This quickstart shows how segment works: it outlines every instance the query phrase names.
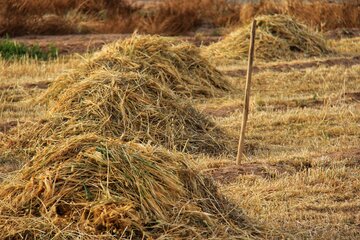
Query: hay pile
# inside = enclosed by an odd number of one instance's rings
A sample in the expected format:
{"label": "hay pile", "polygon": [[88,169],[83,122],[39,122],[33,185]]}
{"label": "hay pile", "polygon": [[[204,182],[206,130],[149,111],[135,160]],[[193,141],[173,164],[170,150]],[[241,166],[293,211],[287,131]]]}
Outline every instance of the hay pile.
{"label": "hay pile", "polygon": [[135,72],[148,75],[160,84],[168,86],[176,95],[195,98],[219,96],[231,90],[231,86],[220,72],[215,69],[207,60],[200,55],[199,49],[192,44],[169,38],[156,36],[145,36],[135,35],[128,39],[105,45],[101,51],[97,53],[83,64],[75,71],[58,79],[58,84],[54,84],[45,97],[43,98],[48,99],[54,97],[65,88],[70,88],[71,84],[80,81],[89,74],[101,70],[108,70],[120,72]]}
{"label": "hay pile", "polygon": [[[36,123],[18,126],[1,146],[8,147],[7,156],[16,159],[28,158],[20,170],[6,177],[0,185],[0,239],[165,239],[206,239],[210,238],[225,239],[253,238],[260,236],[257,228],[248,221],[240,211],[218,194],[216,189],[210,180],[202,177],[189,166],[190,162],[185,155],[166,149],[194,152],[220,153],[226,149],[224,133],[181,98],[183,92],[176,92],[178,85],[174,83],[175,76],[181,72],[182,67],[176,66],[168,72],[163,71],[170,60],[156,61],[157,56],[147,57],[155,46],[125,54],[104,50],[73,73],[59,78],[44,96],[51,96],[48,113],[44,119]],[[131,55],[144,56],[143,60],[131,61]],[[178,60],[179,54],[166,53]],[[191,72],[195,73],[202,68],[196,67]],[[158,55],[166,54],[155,50]]]}
{"label": "hay pile", "polygon": [[[289,16],[283,15],[266,15],[255,18],[257,19],[257,24],[255,50],[255,58],[267,61],[282,59],[293,59],[298,57],[311,56],[320,56],[331,52],[324,39],[321,35],[311,30],[306,26],[297,22]],[[203,54],[216,61],[225,59],[238,60],[247,59],[249,49],[250,33],[250,24],[237,30],[231,33],[221,41],[213,44],[204,49]]]}
{"label": "hay pile", "polygon": [[42,148],[53,142],[61,141],[67,137],[89,132],[108,137],[115,137],[125,141],[130,141],[134,140],[141,143],[164,146],[168,149],[196,153],[220,154],[228,151],[229,140],[224,132],[211,121],[194,109],[183,97],[184,95],[195,96],[219,93],[222,82],[221,74],[213,68],[195,52],[195,48],[184,43],[176,44],[168,39],[160,37],[142,36],[134,36],[130,39],[105,46],[103,50],[97,53],[72,72],[59,77],[39,100],[48,102],[49,114],[40,122],[13,130],[21,134],[15,136],[12,144],[14,148],[25,150],[29,155],[24,157],[32,157],[35,153],[37,148]]}
{"label": "hay pile", "polygon": [[[33,152],[38,148],[46,146],[52,142],[58,142],[71,136],[88,132],[96,133],[103,136],[119,138],[124,141],[130,141],[134,140],[138,142],[155,145],[161,145],[171,150],[185,151],[192,153],[220,154],[229,151],[227,134],[220,129],[211,121],[197,111],[185,101],[181,99],[170,89],[148,75],[134,72],[122,72],[104,69],[99,69],[84,76],[81,81],[74,82],[70,87],[63,90],[57,97],[57,101],[50,104],[48,117],[39,122],[26,127],[22,126],[20,136],[15,135],[16,149],[26,149]],[[20,131],[16,128],[15,132]]]}
{"label": "hay pile", "polygon": [[162,148],[155,148],[134,143],[125,143],[117,139],[106,138],[93,134],[82,134],[65,139],[61,142],[44,148],[40,151],[18,172],[12,177],[5,180],[0,186],[0,239],[48,239],[52,238],[65,239],[121,239],[152,239],[160,237],[164,239],[221,238],[245,238],[258,232],[245,218],[242,213],[220,196],[210,181],[201,177],[186,164],[184,156],[166,151]]}

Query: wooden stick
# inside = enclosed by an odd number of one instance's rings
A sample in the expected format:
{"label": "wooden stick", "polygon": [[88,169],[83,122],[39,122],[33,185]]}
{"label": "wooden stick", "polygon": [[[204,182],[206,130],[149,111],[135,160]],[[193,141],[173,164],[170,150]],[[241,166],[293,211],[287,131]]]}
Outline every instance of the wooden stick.
{"label": "wooden stick", "polygon": [[256,26],[256,20],[253,20],[251,30],[250,44],[248,60],[247,76],[245,89],[244,106],[242,122],[238,148],[236,163],[241,164],[242,157],[244,149],[245,130],[248,117],[249,109],[250,92],[251,84],[251,80],[253,67],[254,51],[255,38]]}

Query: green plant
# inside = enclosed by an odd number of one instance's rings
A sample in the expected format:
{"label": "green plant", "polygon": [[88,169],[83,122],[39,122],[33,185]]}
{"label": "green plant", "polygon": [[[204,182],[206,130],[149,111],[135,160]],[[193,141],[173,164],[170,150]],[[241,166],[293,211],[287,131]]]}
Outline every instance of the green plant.
{"label": "green plant", "polygon": [[57,58],[58,54],[58,50],[55,46],[51,45],[47,46],[47,48],[42,48],[38,45],[30,46],[26,46],[25,44],[16,42],[8,39],[9,38],[5,38],[5,39],[0,40],[0,58],[2,58],[6,60],[10,60],[17,59],[25,57],[32,58],[40,60],[47,60]]}

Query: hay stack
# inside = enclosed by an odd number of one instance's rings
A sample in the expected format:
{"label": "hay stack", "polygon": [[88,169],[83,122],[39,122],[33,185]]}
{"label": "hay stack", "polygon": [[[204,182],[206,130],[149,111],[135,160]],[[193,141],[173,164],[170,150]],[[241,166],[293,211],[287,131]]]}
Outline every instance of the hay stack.
{"label": "hay stack", "polygon": [[16,239],[22,237],[29,239],[49,239],[54,237],[61,239],[98,239],[102,236],[107,239],[153,239],[161,236],[166,239],[221,238],[245,238],[257,233],[255,229],[240,212],[219,196],[211,181],[202,178],[187,166],[183,155],[171,153],[161,148],[146,147],[135,143],[125,143],[119,140],[104,138],[94,134],[85,134],[68,138],[54,145],[43,148],[13,177],[5,180],[0,186],[0,230],[0,239]]}
{"label": "hay stack", "polygon": [[195,98],[200,97],[210,97],[223,95],[225,91],[230,91],[231,87],[222,74],[218,71],[204,58],[200,56],[199,49],[192,44],[164,37],[152,36],[144,36],[134,35],[133,37],[125,40],[115,42],[104,46],[102,50],[89,59],[77,69],[73,73],[60,77],[56,83],[52,86],[44,97],[44,99],[48,99],[57,95],[62,90],[69,87],[73,83],[80,81],[88,74],[101,70],[108,70],[120,72],[135,72],[148,75],[161,84],[166,85],[178,95]]}
{"label": "hay stack", "polygon": [[119,137],[125,141],[135,140],[156,145],[162,145],[169,149],[173,149],[195,153],[200,152],[218,154],[227,150],[227,142],[223,140],[225,134],[212,123],[183,100],[180,96],[216,95],[220,91],[227,89],[226,81],[222,81],[221,74],[200,57],[197,49],[188,44],[175,42],[167,38],[135,35],[130,39],[114,43],[107,46],[73,72],[59,77],[40,99],[46,101],[50,100],[50,119],[42,123],[32,127],[30,138],[35,141],[41,141],[31,146],[46,146],[46,139],[59,139],[83,132],[96,132],[104,136]]}
{"label": "hay stack", "polygon": [[[331,52],[322,36],[319,34],[311,30],[306,26],[285,15],[266,15],[255,18],[257,19],[257,24],[255,50],[255,58],[267,61],[282,59],[293,59],[298,57],[311,56],[320,56]],[[247,59],[249,49],[250,31],[250,24],[231,33],[221,41],[213,44],[204,49],[204,54],[212,59],[219,61],[224,59],[239,60]]]}
{"label": "hay stack", "polygon": [[57,101],[51,105],[47,119],[29,126],[21,130],[20,143],[16,144],[16,148],[32,151],[39,147],[43,147],[54,142],[62,141],[66,137],[88,132],[93,132],[103,136],[116,137],[126,141],[135,140],[142,143],[150,143],[154,145],[162,145],[169,149],[197,153],[220,154],[228,151],[228,139],[223,131],[216,127],[214,123],[198,112],[185,101],[178,98],[171,89],[150,76],[134,72],[122,72],[104,69],[99,69],[85,76],[81,81],[73,83],[68,89],[64,85],[64,90],[57,97]]}

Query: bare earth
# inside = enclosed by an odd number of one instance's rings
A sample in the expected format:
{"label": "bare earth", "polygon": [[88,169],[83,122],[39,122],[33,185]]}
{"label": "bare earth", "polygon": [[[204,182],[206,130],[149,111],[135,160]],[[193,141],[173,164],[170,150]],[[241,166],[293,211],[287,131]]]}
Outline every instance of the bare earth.
{"label": "bare earth", "polygon": [[[101,48],[105,44],[118,40],[127,38],[131,36],[131,34],[80,34],[78,35],[70,35],[48,36],[27,36],[17,37],[13,39],[17,41],[23,43],[27,45],[33,45],[37,44],[41,47],[45,48],[50,45],[53,45],[57,47],[59,51],[59,54],[84,53],[88,52],[92,52]],[[202,44],[205,45],[218,41],[221,37],[217,36],[202,36],[198,37],[190,36],[181,36],[175,38],[191,42],[198,46]]]}

